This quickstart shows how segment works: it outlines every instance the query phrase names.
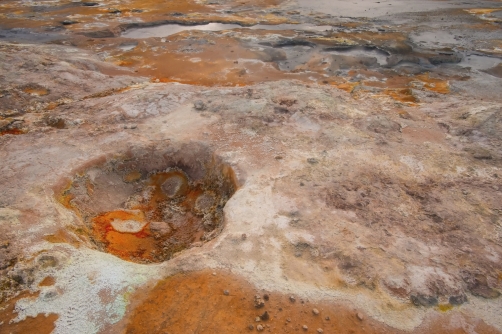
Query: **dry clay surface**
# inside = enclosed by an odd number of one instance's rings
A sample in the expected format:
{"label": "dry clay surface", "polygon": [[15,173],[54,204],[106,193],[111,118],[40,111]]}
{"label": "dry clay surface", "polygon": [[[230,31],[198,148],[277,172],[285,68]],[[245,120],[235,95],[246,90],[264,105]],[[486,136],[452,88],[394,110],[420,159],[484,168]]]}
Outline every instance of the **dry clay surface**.
{"label": "dry clay surface", "polygon": [[[422,103],[410,106],[366,93],[356,98],[331,86],[283,81],[233,88],[211,88],[169,83],[150,83],[139,77],[117,76],[111,78],[91,69],[106,65],[82,50],[52,46],[17,45],[15,55],[3,46],[1,58],[16,57],[15,70],[2,72],[11,92],[24,93],[15,71],[41,77],[55,74],[43,68],[51,65],[59,71],[61,80],[51,81],[50,92],[28,114],[7,118],[21,133],[0,136],[0,240],[3,298],[18,290],[31,290],[34,295],[18,297],[0,327],[37,321],[48,322],[47,332],[62,333],[118,332],[135,319],[128,332],[140,332],[141,316],[132,316],[133,308],[157,283],[156,291],[174,291],[159,280],[180,273],[209,270],[186,278],[214,288],[208,292],[201,290],[195,304],[213,295],[223,299],[237,290],[250,291],[246,303],[231,306],[223,313],[239,316],[238,308],[249,304],[260,322],[250,317],[246,324],[223,322],[222,332],[248,332],[248,323],[276,333],[280,315],[261,315],[271,305],[251,293],[262,289],[281,297],[281,311],[293,303],[307,309],[292,319],[303,332],[301,317],[311,317],[308,303],[326,303],[358,310],[354,329],[365,323],[376,332],[408,331],[429,332],[420,325],[440,319],[439,332],[494,332],[502,330],[501,304],[502,276],[502,179],[500,142],[502,102],[477,100],[458,87],[459,93],[445,95],[418,91]],[[106,251],[116,240],[96,241],[81,208],[102,206],[104,211],[130,209],[132,195],[142,179],[172,165],[169,156],[176,156],[174,164],[193,181],[216,160],[235,184],[235,193],[228,192],[218,236],[205,235],[165,262],[124,260]],[[151,220],[144,224],[129,210],[129,218],[112,221],[131,234],[146,227],[161,234],[174,226]],[[202,211],[213,200],[209,183],[201,186],[207,196],[192,205]],[[174,199],[183,187],[173,179],[162,190]],[[194,300],[185,296],[178,301],[177,313]],[[151,332],[170,331],[163,326],[158,317]],[[211,282],[212,275],[231,275],[221,283]],[[87,178],[87,186],[76,186],[78,178]],[[179,213],[184,202],[171,204]],[[144,249],[133,256],[141,259]],[[181,282],[180,289],[191,287]]]}

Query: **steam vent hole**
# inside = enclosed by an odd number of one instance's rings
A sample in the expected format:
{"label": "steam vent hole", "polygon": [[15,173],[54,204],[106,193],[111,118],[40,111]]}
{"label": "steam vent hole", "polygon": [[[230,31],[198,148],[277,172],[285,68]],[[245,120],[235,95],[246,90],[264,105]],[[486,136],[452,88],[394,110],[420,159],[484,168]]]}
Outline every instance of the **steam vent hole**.
{"label": "steam vent hole", "polygon": [[200,144],[188,144],[177,147],[171,147],[167,149],[142,149],[99,161],[73,177],[68,186],[61,192],[60,201],[75,212],[84,222],[83,234],[100,250],[117,256],[124,260],[141,263],[154,263],[168,260],[176,253],[190,247],[199,246],[217,236],[223,228],[223,208],[236,189],[235,175],[231,167],[225,164],[206,147]]}

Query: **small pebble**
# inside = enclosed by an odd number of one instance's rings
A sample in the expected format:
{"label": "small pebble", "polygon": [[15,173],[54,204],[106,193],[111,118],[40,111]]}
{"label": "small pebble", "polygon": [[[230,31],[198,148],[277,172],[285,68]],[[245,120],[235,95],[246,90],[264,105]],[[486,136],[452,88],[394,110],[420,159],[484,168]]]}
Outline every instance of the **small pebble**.
{"label": "small pebble", "polygon": [[291,322],[291,318],[287,318],[287,320],[286,318],[287,322]]}
{"label": "small pebble", "polygon": [[315,308],[313,310],[312,308],[312,312],[314,315],[318,315],[319,314],[319,310]]}
{"label": "small pebble", "polygon": [[213,272],[212,275],[215,276],[216,276],[216,272]]}
{"label": "small pebble", "polygon": [[357,313],[357,317],[361,322],[364,318],[364,315],[361,313]]}
{"label": "small pebble", "polygon": [[251,324],[249,324],[248,327],[249,330],[253,330],[254,328],[255,327]]}
{"label": "small pebble", "polygon": [[254,304],[256,308],[262,308],[265,304],[261,297],[258,295],[256,295],[254,299]]}
{"label": "small pebble", "polygon": [[224,292],[224,295],[228,296],[229,294],[229,290],[224,290],[223,294]]}
{"label": "small pebble", "polygon": [[257,327],[256,327],[258,331],[261,331],[265,328],[261,325],[257,325]]}
{"label": "small pebble", "polygon": [[202,110],[206,109],[206,106],[204,102],[200,100],[198,100],[194,102],[194,106],[196,110]]}
{"label": "small pebble", "polygon": [[260,316],[261,320],[266,321],[270,319],[270,317],[267,311],[266,311]]}
{"label": "small pebble", "polygon": [[261,318],[260,317],[256,317],[255,320],[256,322],[260,322],[261,320]]}
{"label": "small pebble", "polygon": [[269,295],[268,294],[264,294],[263,299],[266,301],[270,300],[269,299]]}
{"label": "small pebble", "polygon": [[291,302],[295,302],[295,300],[296,300],[294,296],[290,296],[289,298]]}
{"label": "small pebble", "polygon": [[327,316],[326,315],[325,320],[329,321],[331,319],[329,318],[331,317]]}
{"label": "small pebble", "polygon": [[247,239],[247,235],[246,234],[242,234],[241,237],[242,240],[246,240]]}
{"label": "small pebble", "polygon": [[319,328],[317,330],[318,333],[323,333],[323,329]]}
{"label": "small pebble", "polygon": [[308,326],[306,325],[304,325],[302,326],[303,330],[307,331],[308,330]]}

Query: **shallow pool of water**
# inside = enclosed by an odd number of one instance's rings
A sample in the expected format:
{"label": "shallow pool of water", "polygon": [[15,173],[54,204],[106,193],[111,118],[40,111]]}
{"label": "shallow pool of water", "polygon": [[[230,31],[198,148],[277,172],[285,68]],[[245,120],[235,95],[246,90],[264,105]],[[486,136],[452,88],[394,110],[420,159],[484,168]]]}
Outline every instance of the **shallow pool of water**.
{"label": "shallow pool of water", "polygon": [[176,24],[169,24],[152,27],[138,28],[128,30],[122,34],[122,37],[131,38],[166,37],[183,31],[190,30],[213,31],[218,31],[235,29],[272,30],[298,30],[320,32],[328,30],[332,30],[332,26],[318,26],[303,24],[290,24],[268,25],[256,25],[248,27],[244,27],[237,24],[219,23],[210,23],[202,25],[195,25],[191,26]]}
{"label": "shallow pool of water", "polygon": [[351,47],[349,48],[342,48],[336,49],[334,48],[330,49],[326,49],[322,52],[335,55],[352,56],[358,58],[376,58],[379,65],[382,66],[387,64],[387,57],[390,55],[384,51],[375,48],[363,47]]}
{"label": "shallow pool of water", "polygon": [[479,55],[468,55],[464,57],[464,59],[458,64],[464,67],[470,67],[473,69],[479,70],[483,70],[491,68],[496,66],[502,62],[502,59],[494,57]]}

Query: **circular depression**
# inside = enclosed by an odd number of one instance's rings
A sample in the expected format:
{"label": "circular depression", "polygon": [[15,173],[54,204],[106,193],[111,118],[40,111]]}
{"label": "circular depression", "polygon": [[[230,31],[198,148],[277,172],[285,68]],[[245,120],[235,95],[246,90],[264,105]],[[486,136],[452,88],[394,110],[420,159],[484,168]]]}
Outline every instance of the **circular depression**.
{"label": "circular depression", "polygon": [[84,227],[81,231],[97,249],[114,255],[128,261],[143,263],[156,263],[170,259],[175,253],[194,246],[199,246],[203,243],[216,237],[223,229],[223,208],[236,189],[235,175],[231,167],[226,164],[205,145],[198,143],[190,143],[161,147],[134,148],[124,153],[106,157],[87,165],[71,179],[66,188],[58,193],[60,202],[75,212],[83,221]]}

